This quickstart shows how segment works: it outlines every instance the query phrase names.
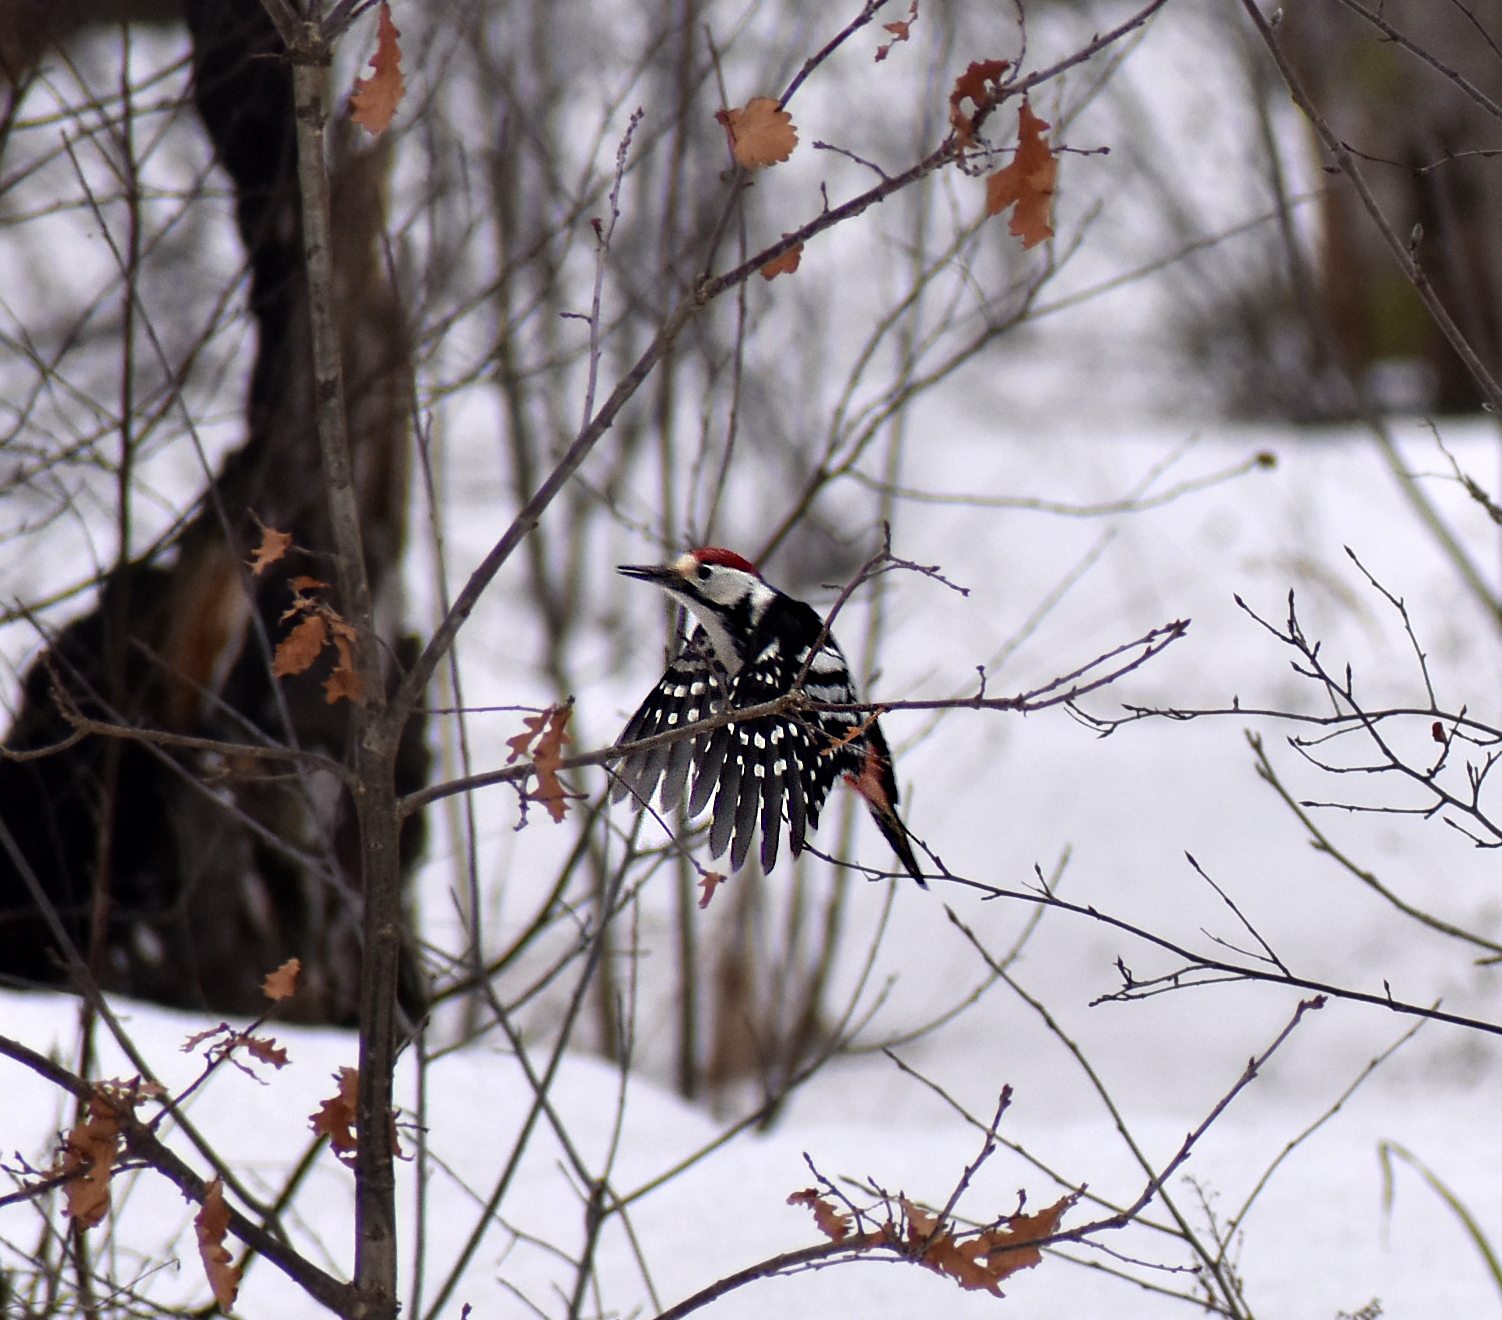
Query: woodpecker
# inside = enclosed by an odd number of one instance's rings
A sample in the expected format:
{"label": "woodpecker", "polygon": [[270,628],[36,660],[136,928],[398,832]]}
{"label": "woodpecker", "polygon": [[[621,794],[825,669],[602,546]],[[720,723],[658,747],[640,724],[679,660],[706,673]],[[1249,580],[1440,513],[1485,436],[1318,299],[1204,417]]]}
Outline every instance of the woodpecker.
{"label": "woodpecker", "polygon": [[[631,795],[645,807],[661,784],[660,803],[666,813],[681,804],[691,768],[695,773],[687,813],[696,817],[714,796],[710,833],[710,854],[717,859],[730,847],[732,871],[744,865],[760,815],[762,867],[769,871],[775,863],[785,814],[792,854],[799,855],[835,780],[841,776],[863,796],[879,829],[919,886],[927,887],[905,828],[897,814],[898,793],[887,743],[874,715],[851,711],[812,709],[742,721],[626,757],[618,767],[613,801]],[[705,546],[664,565],[620,565],[621,574],[659,586],[694,615],[697,625],[623,732],[620,743],[629,743],[693,723],[716,713],[761,705],[788,693],[806,670],[802,690],[813,703],[837,705],[858,703],[853,679],[840,649],[813,608],[771,587],[748,560],[727,549]]]}

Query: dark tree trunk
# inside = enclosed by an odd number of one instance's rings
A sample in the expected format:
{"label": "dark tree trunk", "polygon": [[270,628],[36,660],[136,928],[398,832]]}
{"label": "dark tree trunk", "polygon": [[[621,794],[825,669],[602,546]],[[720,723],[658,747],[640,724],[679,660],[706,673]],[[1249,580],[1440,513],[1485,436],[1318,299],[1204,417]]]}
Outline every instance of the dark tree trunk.
{"label": "dark tree trunk", "polygon": [[[171,548],[110,573],[94,611],[66,627],[26,677],[21,709],[4,745],[23,751],[63,742],[72,731],[58,696],[91,717],[236,742],[268,740],[348,762],[349,703],[325,700],[328,661],[299,676],[274,681],[269,665],[295,575],[325,576],[318,554],[332,547],[313,414],[307,296],[302,264],[290,70],[259,0],[191,0],[186,5],[199,114],[235,190],[237,223],[250,262],[249,305],[259,333],[247,404],[247,433]],[[305,966],[292,1012],[310,1021],[353,1022],[357,1014],[360,886],[353,807],[333,774],[279,762],[174,752],[93,736],[52,756],[0,763],[0,817],[83,955],[105,987],[175,1005],[233,1014],[261,1012],[260,980],[290,956]],[[412,380],[406,325],[381,252],[388,145],[364,145],[346,122],[331,163],[339,308],[350,424],[369,573],[394,671],[416,652],[397,632],[397,571],[403,546]],[[0,974],[32,983],[66,980],[65,964],[20,869],[0,852]],[[298,549],[256,580],[244,565],[260,524],[291,533]],[[419,722],[406,730],[396,788],[405,793],[425,782],[428,759]],[[403,836],[403,863],[410,873],[421,844],[421,822],[414,817]],[[415,1008],[422,994],[413,961],[405,998]]]}

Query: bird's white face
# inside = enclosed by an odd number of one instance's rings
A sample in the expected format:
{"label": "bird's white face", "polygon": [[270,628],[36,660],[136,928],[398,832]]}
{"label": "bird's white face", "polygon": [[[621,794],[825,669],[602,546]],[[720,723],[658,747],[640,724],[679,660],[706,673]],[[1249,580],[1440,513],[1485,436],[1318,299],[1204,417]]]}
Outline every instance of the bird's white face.
{"label": "bird's white face", "polygon": [[621,574],[659,586],[690,610],[706,634],[716,658],[727,674],[734,676],[748,657],[744,653],[768,608],[778,599],[778,593],[765,583],[747,561],[728,551],[708,547],[663,565],[619,565]]}
{"label": "bird's white face", "polygon": [[727,608],[748,595],[752,597],[752,617],[759,617],[763,596],[767,602],[776,593],[755,575],[731,566],[700,561],[693,553],[685,553],[672,566],[685,582],[684,596]]}

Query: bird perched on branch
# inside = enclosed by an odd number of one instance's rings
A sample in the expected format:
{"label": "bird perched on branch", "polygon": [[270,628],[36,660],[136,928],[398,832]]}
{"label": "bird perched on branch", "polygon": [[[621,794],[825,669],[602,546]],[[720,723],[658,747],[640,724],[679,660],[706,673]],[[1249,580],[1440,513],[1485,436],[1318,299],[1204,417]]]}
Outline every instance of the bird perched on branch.
{"label": "bird perched on branch", "polygon": [[842,651],[812,607],[769,586],[750,562],[728,549],[705,547],[657,566],[622,565],[620,573],[659,586],[694,615],[697,623],[665,673],[627,725],[620,742],[631,743],[680,728],[719,713],[754,708],[799,690],[811,704],[736,722],[626,756],[617,769],[613,800],[632,795],[645,807],[661,784],[661,809],[671,813],[681,803],[691,768],[696,773],[687,806],[690,817],[701,813],[713,795],[709,850],[716,859],[730,847],[732,871],[744,865],[760,818],[762,867],[769,871],[775,863],[785,815],[792,854],[800,854],[836,779],[841,776],[864,797],[875,822],[909,873],[926,888],[905,827],[896,813],[898,794],[888,746],[874,713],[820,708],[859,702]]}

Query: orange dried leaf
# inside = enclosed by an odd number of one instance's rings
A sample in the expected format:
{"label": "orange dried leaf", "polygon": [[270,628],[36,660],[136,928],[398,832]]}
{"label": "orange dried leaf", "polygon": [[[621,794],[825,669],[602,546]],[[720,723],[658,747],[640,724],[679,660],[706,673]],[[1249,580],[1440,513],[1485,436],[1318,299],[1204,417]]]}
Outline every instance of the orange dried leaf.
{"label": "orange dried leaf", "polygon": [[530,797],[544,805],[555,822],[561,822],[565,817],[569,795],[568,791],[558,776],[563,746],[573,741],[565,730],[572,711],[572,701],[551,708],[546,712],[549,724],[538,741],[534,757],[534,769],[539,785]]}
{"label": "orange dried leaf", "polygon": [[798,138],[789,113],[781,109],[777,99],[766,97],[755,97],[742,109],[723,109],[716,112],[716,118],[726,129],[734,157],[738,164],[748,169],[757,169],[787,160],[797,144]]}
{"label": "orange dried leaf", "polygon": [[205,1041],[222,1034],[233,1035],[233,1029],[225,1022],[216,1027],[204,1030],[194,1034],[187,1038],[180,1051],[185,1053],[192,1052],[196,1047]]}
{"label": "orange dried leaf", "polygon": [[231,1254],[223,1245],[231,1220],[229,1209],[224,1201],[222,1180],[217,1178],[208,1184],[207,1194],[194,1222],[200,1253],[214,1297],[221,1308],[228,1312],[235,1302],[242,1271],[231,1263]]}
{"label": "orange dried leaf", "polygon": [[313,664],[322,650],[327,637],[327,625],[323,618],[315,614],[308,614],[277,647],[274,655],[273,676],[280,677],[303,673]]}
{"label": "orange dried leaf", "polygon": [[875,62],[881,62],[885,60],[895,44],[910,40],[910,29],[912,24],[918,18],[919,0],[912,0],[907,20],[890,22],[883,25],[885,31],[892,34],[892,40],[878,47],[875,56]]}
{"label": "orange dried leaf", "polygon": [[[982,109],[992,105],[999,90],[999,80],[1010,64],[1005,60],[973,61],[956,82],[950,97],[950,122],[956,131],[960,146],[965,147],[974,143],[975,117]],[[968,99],[975,109],[967,113],[960,104]]]}
{"label": "orange dried leaf", "polygon": [[800,1204],[808,1206],[814,1212],[817,1228],[834,1242],[844,1241],[851,1232],[850,1216],[842,1212],[830,1201],[824,1197],[813,1187],[791,1194],[787,1199],[788,1204]]}
{"label": "orange dried leaf", "polygon": [[[1053,1236],[1065,1211],[1074,1204],[1075,1196],[1068,1196],[1033,1215],[1012,1216],[1005,1225],[958,1237],[950,1232],[940,1233],[925,1249],[921,1263],[955,1280],[963,1289],[988,1291],[1001,1297],[1000,1282],[1019,1270],[1036,1266],[1041,1260],[1041,1250],[1032,1244]],[[939,1221],[900,1198],[907,1224],[907,1241],[912,1247],[927,1241]]]}
{"label": "orange dried leaf", "polygon": [[1015,203],[1016,208],[1010,223],[1010,233],[1023,239],[1023,248],[1030,248],[1052,236],[1054,231],[1050,223],[1050,211],[1057,178],[1057,159],[1042,132],[1051,125],[1035,116],[1025,99],[1019,112],[1019,144],[1012,162],[987,180],[987,215],[995,215]]}
{"label": "orange dried leaf", "polygon": [[351,97],[352,119],[376,137],[388,128],[405,91],[400,65],[401,51],[398,42],[400,33],[392,21],[388,4],[382,2],[378,16],[377,51],[370,61],[374,74],[369,79],[356,79]]}
{"label": "orange dried leaf", "polygon": [[334,643],[339,657],[339,662],[330,674],[325,683],[326,702],[331,705],[342,698],[358,704],[363,695],[363,679],[354,667],[352,648],[346,634],[352,634],[353,630],[339,620],[332,625],[335,631]]}
{"label": "orange dried leaf", "polygon": [[727,878],[723,874],[712,871],[707,871],[698,882],[702,892],[697,906],[701,909],[706,909],[718,887]]}
{"label": "orange dried leaf", "polygon": [[513,763],[521,757],[527,755],[532,741],[548,721],[549,711],[545,711],[535,716],[523,716],[525,731],[506,740],[507,746],[511,748],[511,752],[507,759],[508,764]]}
{"label": "orange dried leaf", "polygon": [[318,1111],[310,1116],[310,1124],[315,1134],[327,1136],[336,1155],[347,1163],[352,1163],[352,1157],[358,1146],[357,1127],[358,1099],[358,1070],[344,1066],[335,1077],[339,1087],[338,1094],[322,1103]]}
{"label": "orange dried leaf", "polygon": [[291,997],[295,992],[296,980],[301,968],[300,959],[293,957],[263,979],[262,992],[269,1000],[278,1001]]}
{"label": "orange dried leaf", "polygon": [[[328,583],[306,575],[300,575],[291,579],[290,585],[295,592],[299,593],[329,587]],[[306,608],[308,602],[298,602],[293,609]],[[283,618],[288,617],[284,613]]]}
{"label": "orange dried leaf", "polygon": [[120,1120],[113,1108],[101,1095],[91,1097],[87,1118],[80,1120],[65,1137],[59,1173],[78,1175],[65,1184],[66,1213],[84,1228],[92,1227],[102,1220],[110,1208],[110,1181],[120,1142]]}
{"label": "orange dried leaf", "polygon": [[257,1036],[246,1034],[240,1038],[249,1053],[261,1062],[267,1063],[278,1069],[283,1067],[290,1061],[286,1049],[277,1045],[274,1038]]}
{"label": "orange dried leaf", "polygon": [[293,538],[291,534],[262,526],[262,543],[253,550],[248,563],[254,575],[259,575],[265,569],[280,560],[291,546]]}
{"label": "orange dried leaf", "polygon": [[792,273],[798,269],[804,244],[800,242],[762,266],[759,273],[768,281],[783,273]]}

